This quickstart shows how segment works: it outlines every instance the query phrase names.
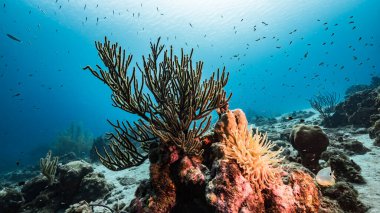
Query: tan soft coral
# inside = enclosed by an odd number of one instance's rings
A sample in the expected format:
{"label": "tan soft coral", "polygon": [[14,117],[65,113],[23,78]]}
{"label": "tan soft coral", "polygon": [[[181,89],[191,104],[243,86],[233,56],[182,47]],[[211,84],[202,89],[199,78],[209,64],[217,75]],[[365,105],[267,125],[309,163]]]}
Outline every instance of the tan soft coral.
{"label": "tan soft coral", "polygon": [[244,176],[251,181],[255,188],[255,189],[259,191],[265,188],[279,180],[279,175],[281,171],[279,165],[282,160],[279,154],[282,152],[282,148],[276,151],[272,151],[271,149],[274,145],[267,139],[267,134],[260,134],[257,129],[256,132],[253,136],[251,131],[246,134],[235,134],[227,138],[228,143],[225,144],[225,156],[229,159],[236,160],[239,166],[243,171]]}
{"label": "tan soft coral", "polygon": [[282,149],[276,151],[272,151],[273,145],[268,139],[266,134],[260,134],[257,129],[254,135],[252,131],[248,131],[248,124],[245,118],[244,112],[240,110],[233,110],[224,114],[216,126],[215,131],[218,132],[224,132],[224,134],[218,134],[222,136],[221,140],[224,145],[225,158],[232,160],[235,160],[239,166],[243,171],[244,176],[254,185],[255,190],[259,191],[280,180],[280,176],[281,170],[279,165],[282,160],[280,156]]}

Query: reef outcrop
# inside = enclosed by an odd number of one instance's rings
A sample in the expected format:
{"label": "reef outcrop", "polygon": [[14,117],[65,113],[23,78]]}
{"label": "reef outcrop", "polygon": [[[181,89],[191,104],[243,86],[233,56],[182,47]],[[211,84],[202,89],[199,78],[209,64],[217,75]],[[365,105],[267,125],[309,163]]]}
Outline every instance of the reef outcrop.
{"label": "reef outcrop", "polygon": [[112,188],[113,186],[106,182],[103,174],[93,172],[93,169],[91,165],[83,161],[73,161],[64,165],[58,165],[56,179],[52,182],[45,175],[40,175],[28,181],[22,186],[20,190],[5,188],[0,192],[0,212],[24,212],[28,213],[37,212],[56,212],[66,208],[71,204],[73,204],[82,200],[90,201],[94,201],[105,196]]}
{"label": "reef outcrop", "polygon": [[373,77],[371,85],[354,87],[348,89],[346,99],[335,107],[335,111],[333,115],[325,120],[324,123],[328,123],[328,127],[339,127],[347,125],[352,125],[356,127],[362,127],[367,128],[369,134],[372,139],[375,139],[375,145],[380,145],[380,94],[379,77]]}
{"label": "reef outcrop", "polygon": [[[244,164],[237,159],[242,157],[237,150],[236,158],[232,157],[227,143],[231,143],[229,136],[233,135],[235,139],[249,139],[249,137],[255,137],[248,128],[247,121],[244,114],[241,110],[227,110],[221,117],[215,126],[212,137],[211,146],[205,151],[204,158],[190,158],[186,156],[179,160],[177,164],[167,164],[169,168],[165,168],[161,164],[152,166],[150,171],[152,177],[141,184],[135,194],[136,198],[132,201],[129,208],[131,212],[247,212],[291,212],[299,210],[305,212],[318,212],[322,202],[321,194],[318,187],[314,181],[313,175],[299,164],[292,163],[282,164],[278,152],[265,149],[265,143],[255,140],[248,141],[259,146],[253,149],[261,155],[256,157],[253,153],[249,158],[251,165]],[[162,191],[157,191],[156,184],[160,184]],[[249,147],[234,147],[238,149],[249,149]],[[247,173],[247,166],[252,172]],[[165,192],[165,196],[157,196]],[[259,162],[261,157],[265,161]],[[152,169],[157,167],[161,169]]]}

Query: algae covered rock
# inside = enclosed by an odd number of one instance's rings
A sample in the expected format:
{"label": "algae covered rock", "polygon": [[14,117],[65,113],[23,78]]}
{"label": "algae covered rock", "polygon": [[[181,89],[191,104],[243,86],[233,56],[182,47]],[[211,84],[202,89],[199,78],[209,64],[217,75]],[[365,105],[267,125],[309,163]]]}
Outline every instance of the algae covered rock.
{"label": "algae covered rock", "polygon": [[77,193],[75,197],[75,200],[79,200],[94,201],[108,194],[113,187],[113,185],[107,183],[107,182],[104,175],[100,173],[90,173],[86,175],[85,175],[81,181],[78,192]]}
{"label": "algae covered rock", "polygon": [[368,207],[364,205],[361,201],[358,200],[358,193],[351,184],[344,182],[339,182],[332,187],[327,188],[323,188],[322,193],[326,196],[337,201],[340,206],[344,211],[344,212],[351,213],[363,213],[367,211]]}
{"label": "algae covered rock", "polygon": [[0,212],[18,212],[22,205],[23,205],[24,201],[23,196],[22,198],[22,193],[17,190],[13,188],[9,188],[5,187],[0,192]]}
{"label": "algae covered rock", "polygon": [[41,212],[56,212],[59,210],[67,208],[71,204],[84,200],[89,201],[94,201],[105,196],[111,190],[112,186],[107,183],[103,174],[95,173],[94,174],[92,166],[88,163],[83,161],[73,161],[63,165],[59,165],[57,171],[57,181],[50,185],[47,178],[40,175],[25,183],[21,190],[22,194],[25,198],[25,204],[23,204],[22,209],[25,212],[33,212],[37,209]]}

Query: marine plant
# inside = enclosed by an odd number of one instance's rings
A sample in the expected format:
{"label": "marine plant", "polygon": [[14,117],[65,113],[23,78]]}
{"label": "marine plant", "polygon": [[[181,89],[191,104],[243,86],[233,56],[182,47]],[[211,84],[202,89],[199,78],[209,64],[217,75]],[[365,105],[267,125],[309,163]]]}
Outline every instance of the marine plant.
{"label": "marine plant", "polygon": [[218,108],[223,108],[231,97],[226,95],[224,88],[228,80],[228,74],[225,70],[214,72],[209,78],[202,81],[203,65],[202,60],[194,63],[192,59],[193,49],[189,54],[185,54],[181,48],[181,56],[175,55],[172,46],[169,51],[160,44],[160,38],[154,43],[150,43],[151,53],[146,57],[142,55],[142,64],[138,63],[131,69],[132,55],[127,55],[125,50],[116,43],[112,43],[105,37],[105,42],[95,42],[98,53],[106,68],[96,65],[96,70],[87,65],[83,70],[90,70],[92,74],[108,86],[112,91],[112,97],[113,105],[129,113],[137,115],[141,118],[135,122],[125,121],[108,122],[114,127],[115,133],[108,134],[110,142],[109,150],[104,149],[105,155],[100,155],[100,161],[108,168],[112,170],[120,170],[142,164],[148,157],[149,147],[153,144],[160,144],[169,147],[175,147],[181,155],[196,156],[203,153],[201,138],[208,129],[211,122],[211,112]]}
{"label": "marine plant", "polygon": [[325,120],[331,117],[331,114],[334,113],[336,105],[338,104],[339,100],[339,96],[335,93],[334,92],[332,93],[320,94],[315,96],[308,100],[312,108],[319,112],[323,119]]}
{"label": "marine plant", "polygon": [[40,161],[40,165],[41,173],[49,180],[49,184],[52,184],[54,181],[56,171],[58,164],[58,157],[52,157],[52,153],[51,150],[49,150],[45,158],[41,158]]}
{"label": "marine plant", "polygon": [[82,155],[87,155],[90,151],[93,139],[92,135],[88,132],[84,130],[82,126],[76,123],[71,123],[69,127],[63,131],[59,133],[54,144],[53,151],[59,156],[61,156],[66,154],[70,152],[74,152],[77,156],[80,156],[85,157]]}
{"label": "marine plant", "polygon": [[257,128],[254,134],[250,131],[245,134],[236,133],[227,137],[227,143],[224,143],[225,149],[225,157],[231,160],[236,160],[237,163],[242,170],[245,176],[251,183],[256,191],[260,191],[265,188],[269,187],[270,184],[275,184],[281,171],[280,164],[283,159],[280,154],[283,150],[272,151],[274,144],[269,141],[266,134],[260,134]]}

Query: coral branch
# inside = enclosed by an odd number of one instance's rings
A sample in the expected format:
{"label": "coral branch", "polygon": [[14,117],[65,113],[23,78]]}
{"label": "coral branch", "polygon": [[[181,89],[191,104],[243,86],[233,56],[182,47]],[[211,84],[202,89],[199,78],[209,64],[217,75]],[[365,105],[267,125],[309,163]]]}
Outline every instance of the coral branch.
{"label": "coral branch", "polygon": [[51,157],[51,150],[49,150],[45,158],[41,158],[40,161],[40,165],[41,173],[48,178],[49,182],[49,184],[52,184],[54,181],[56,171],[58,163],[58,157]]}
{"label": "coral branch", "polygon": [[[210,78],[201,81],[203,69],[203,61],[193,63],[192,59],[193,49],[188,56],[181,49],[181,57],[176,56],[173,52],[173,47],[166,51],[163,45],[160,45],[160,37],[156,43],[151,43],[151,53],[146,57],[142,57],[142,65],[136,64],[131,73],[128,73],[130,64],[132,60],[132,55],[127,56],[125,51],[116,43],[112,45],[106,37],[104,43],[99,42],[95,43],[100,57],[109,71],[105,71],[97,64],[97,71],[88,66],[83,69],[90,70],[93,75],[109,86],[112,91],[113,105],[129,113],[137,115],[142,119],[134,123],[134,128],[128,121],[126,125],[118,122],[113,126],[117,132],[109,137],[113,141],[110,146],[111,153],[106,152],[106,156],[100,156],[102,163],[112,170],[118,170],[141,164],[148,156],[139,153],[132,141],[142,143],[142,150],[146,152],[149,143],[158,141],[167,144],[168,146],[175,145],[186,155],[197,155],[202,154],[200,138],[210,126],[211,120],[210,114],[213,110],[225,107],[231,96],[227,97],[224,88],[228,81],[228,74],[224,69],[212,74]],[[136,71],[141,73],[141,81],[137,79]],[[163,58],[160,57],[163,52]]]}

